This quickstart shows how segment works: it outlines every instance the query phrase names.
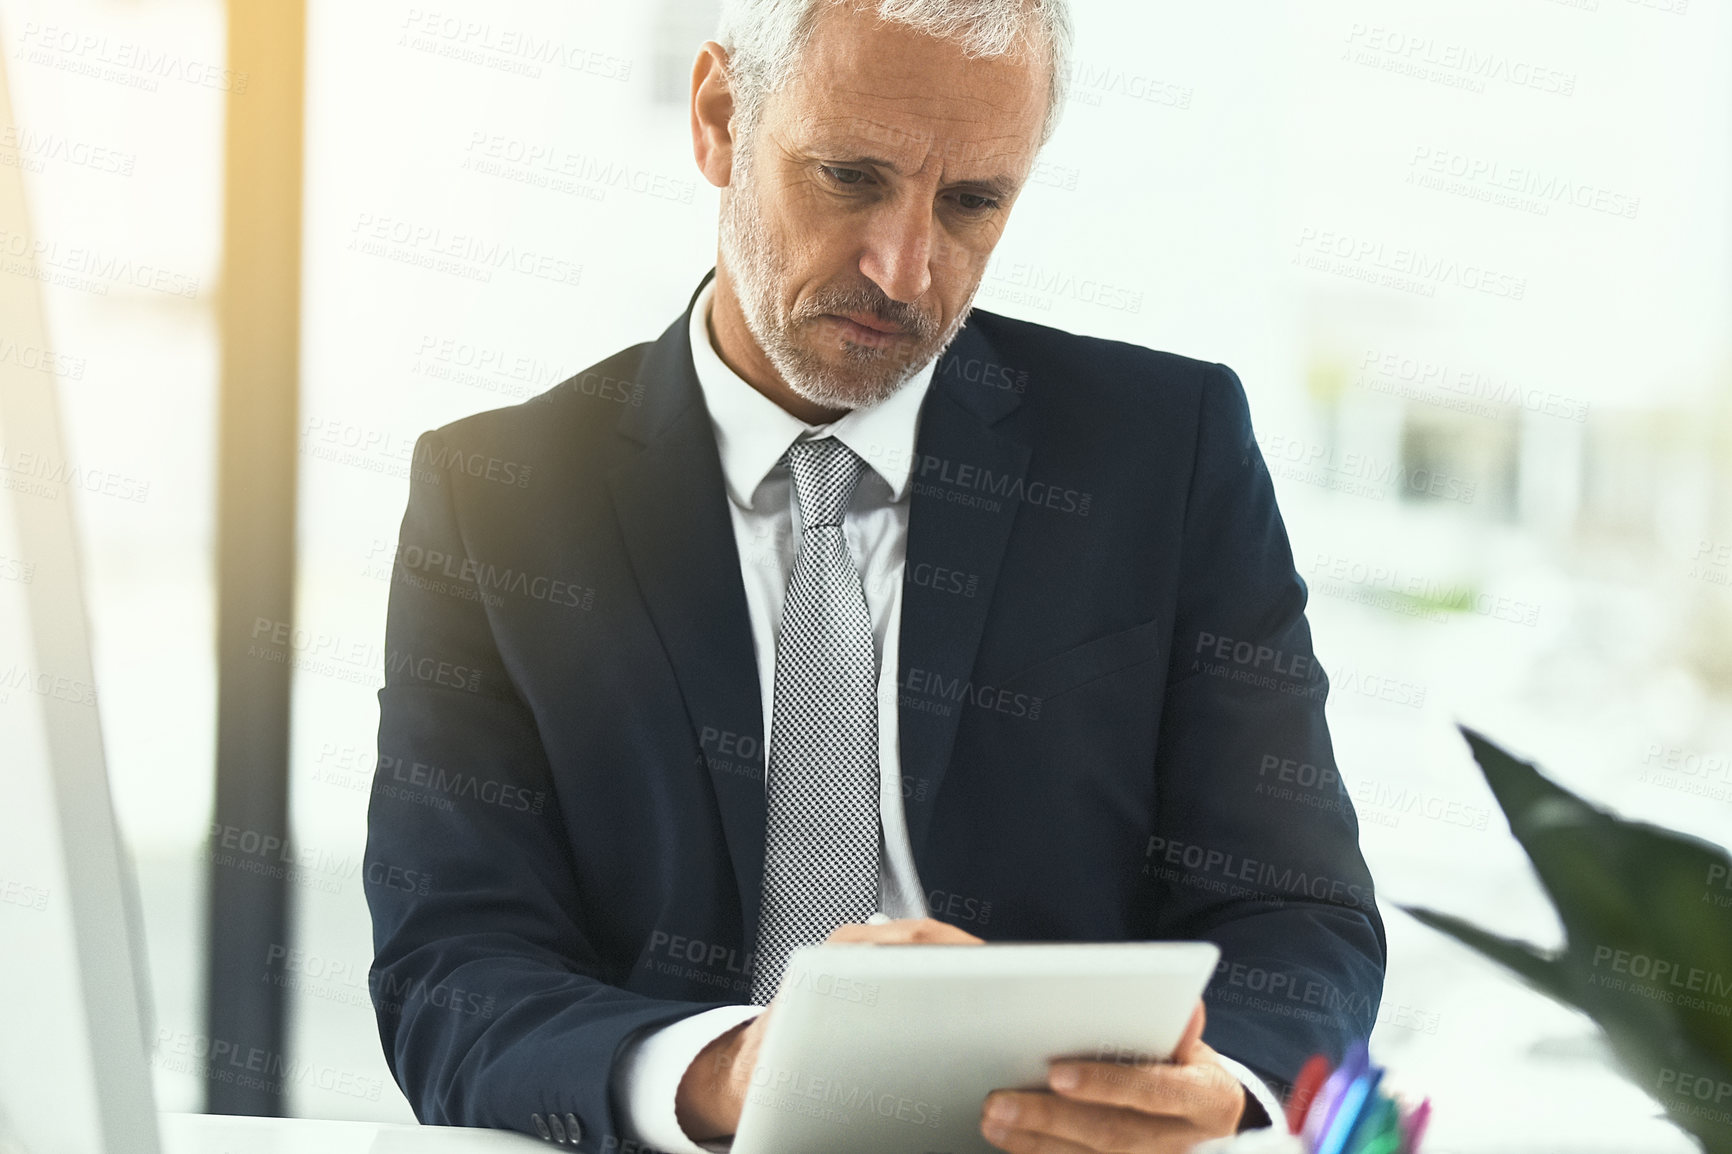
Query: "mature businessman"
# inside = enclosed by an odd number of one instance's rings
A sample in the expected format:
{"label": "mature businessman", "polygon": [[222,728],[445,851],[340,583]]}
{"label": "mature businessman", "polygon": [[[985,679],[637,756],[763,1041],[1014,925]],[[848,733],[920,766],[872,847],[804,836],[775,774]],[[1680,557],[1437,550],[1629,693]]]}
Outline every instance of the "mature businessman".
{"label": "mature businessman", "polygon": [[787,953],[823,940],[907,941],[1212,939],[1222,964],[1172,1064],[1056,1063],[1046,1091],[996,1091],[982,1106],[982,1133],[1017,1154],[1172,1150],[1268,1120],[1303,1060],[1371,1030],[1386,950],[1351,806],[1335,771],[1299,580],[1237,377],[1227,368],[970,310],[986,264],[1061,106],[1071,35],[1062,0],[735,0],[694,67],[690,111],[695,161],[722,194],[718,267],[659,340],[629,347],[527,403],[459,420],[420,439],[396,563],[366,872],[377,956],[371,981],[385,1053],[422,1120],[515,1128],[588,1150],[713,1148],[733,1132]]}

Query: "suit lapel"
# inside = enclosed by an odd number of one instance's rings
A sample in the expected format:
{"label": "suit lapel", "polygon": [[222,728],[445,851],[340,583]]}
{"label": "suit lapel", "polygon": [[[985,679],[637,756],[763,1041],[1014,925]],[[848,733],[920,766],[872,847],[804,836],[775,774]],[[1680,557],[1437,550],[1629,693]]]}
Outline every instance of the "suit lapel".
{"label": "suit lapel", "polygon": [[[966,696],[1006,545],[1020,505],[1031,449],[1021,441],[991,427],[1020,403],[1016,394],[980,384],[979,366],[996,362],[990,345],[971,321],[939,360],[917,435],[903,590],[898,691],[899,747],[902,776],[915,787],[904,791],[906,820],[916,860],[920,860],[939,788],[945,775],[963,712],[973,707]],[[925,565],[958,571],[979,580],[974,596],[968,598],[917,579]]]}
{"label": "suit lapel", "polygon": [[696,736],[709,729],[752,737],[761,772],[754,775],[733,770],[728,759],[705,756],[739,890],[746,944],[756,941],[765,836],[762,706],[755,652],[719,454],[690,355],[688,311],[651,346],[642,368],[644,404],[623,413],[619,433],[642,448],[629,448],[610,474],[610,488],[621,532],[639,588],[672,665]]}

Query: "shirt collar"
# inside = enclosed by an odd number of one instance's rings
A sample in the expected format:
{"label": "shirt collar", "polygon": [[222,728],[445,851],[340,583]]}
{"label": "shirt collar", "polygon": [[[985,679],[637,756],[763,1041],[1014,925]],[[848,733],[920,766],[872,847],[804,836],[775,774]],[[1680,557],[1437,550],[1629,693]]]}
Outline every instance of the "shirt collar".
{"label": "shirt collar", "polygon": [[833,435],[861,457],[888,485],[894,502],[906,497],[912,471],[914,447],[921,405],[934,376],[935,359],[889,397],[874,405],[850,411],[827,425],[807,425],[751,386],[723,362],[710,341],[708,324],[716,283],[713,277],[693,302],[689,334],[694,366],[714,430],[729,498],[739,507],[751,509],[755,492],[793,441]]}

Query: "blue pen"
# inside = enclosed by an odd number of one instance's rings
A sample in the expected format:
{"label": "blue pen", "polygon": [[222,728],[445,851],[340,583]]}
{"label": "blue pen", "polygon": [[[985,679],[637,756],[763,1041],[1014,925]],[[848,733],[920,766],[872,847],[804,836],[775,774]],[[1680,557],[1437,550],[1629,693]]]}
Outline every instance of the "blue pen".
{"label": "blue pen", "polygon": [[1342,1154],[1355,1127],[1371,1102],[1384,1073],[1382,1068],[1373,1066],[1358,1075],[1344,1094],[1340,1108],[1326,1129],[1324,1137],[1316,1149],[1316,1154]]}
{"label": "blue pen", "polygon": [[1401,1135],[1399,1109],[1395,1101],[1386,1094],[1379,1092],[1373,1095],[1373,1100],[1363,1114],[1360,1123],[1355,1126],[1343,1154],[1397,1154],[1401,1143]]}

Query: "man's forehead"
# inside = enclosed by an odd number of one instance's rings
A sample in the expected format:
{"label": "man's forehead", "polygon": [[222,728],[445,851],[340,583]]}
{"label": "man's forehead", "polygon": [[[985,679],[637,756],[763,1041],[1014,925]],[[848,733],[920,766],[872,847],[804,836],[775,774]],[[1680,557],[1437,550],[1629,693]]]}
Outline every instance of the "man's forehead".
{"label": "man's forehead", "polygon": [[882,159],[901,171],[917,171],[936,160],[950,176],[974,168],[1015,166],[1031,148],[1026,131],[920,116],[876,114],[862,105],[850,110],[825,110],[797,118],[791,126],[790,141],[795,147],[829,158]]}

